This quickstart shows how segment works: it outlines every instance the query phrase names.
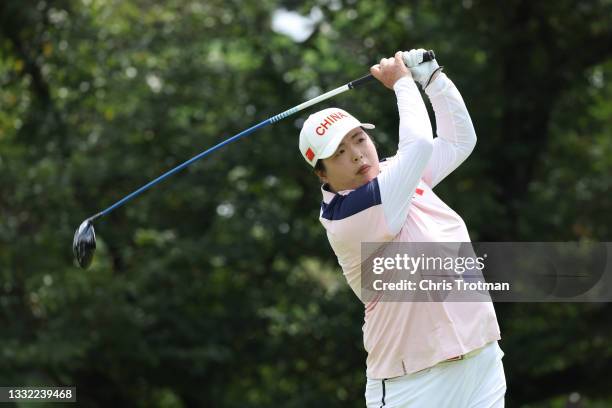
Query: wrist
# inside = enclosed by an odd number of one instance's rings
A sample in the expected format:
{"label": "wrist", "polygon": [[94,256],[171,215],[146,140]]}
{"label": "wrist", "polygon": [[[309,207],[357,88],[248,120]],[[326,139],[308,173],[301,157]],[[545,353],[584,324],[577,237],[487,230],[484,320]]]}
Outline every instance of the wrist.
{"label": "wrist", "polygon": [[429,84],[432,84],[437,78],[441,72],[441,69],[437,70],[432,74],[430,81],[429,79]]}
{"label": "wrist", "polygon": [[430,86],[435,80],[439,75],[442,72],[443,66],[438,66],[430,76],[428,80],[427,80],[425,84],[422,84],[424,90]]}

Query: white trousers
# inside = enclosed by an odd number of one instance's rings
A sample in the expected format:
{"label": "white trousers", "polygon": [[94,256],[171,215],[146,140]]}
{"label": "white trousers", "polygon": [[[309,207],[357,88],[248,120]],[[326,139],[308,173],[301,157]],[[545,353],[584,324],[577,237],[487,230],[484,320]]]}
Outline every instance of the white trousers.
{"label": "white trousers", "polygon": [[440,363],[434,366],[416,373],[384,380],[367,379],[365,395],[367,408],[430,408],[504,408],[504,397],[506,390],[506,383],[502,359],[504,354],[496,340],[484,346],[481,352],[474,356],[462,360]]}

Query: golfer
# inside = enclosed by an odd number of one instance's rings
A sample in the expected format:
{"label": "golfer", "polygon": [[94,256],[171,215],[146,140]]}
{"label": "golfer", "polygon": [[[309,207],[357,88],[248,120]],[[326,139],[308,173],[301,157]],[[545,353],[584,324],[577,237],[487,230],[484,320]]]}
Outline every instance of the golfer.
{"label": "golfer", "polygon": [[[320,220],[351,288],[361,299],[361,242],[470,242],[468,231],[462,218],[439,198],[432,189],[461,164],[470,154],[476,143],[475,131],[463,100],[453,82],[442,72],[436,60],[422,63],[424,50],[420,49],[406,53],[397,52],[393,58],[384,58],[369,70],[383,85],[395,92],[399,114],[399,140],[397,154],[388,160],[380,161],[373,141],[367,131],[374,128],[372,124],[362,123],[343,109],[329,108],[310,115],[301,128],[299,145],[301,153],[321,180],[323,200],[321,207]],[[366,407],[470,408],[503,407],[506,384],[502,361],[503,353],[497,342],[501,336],[492,302],[381,302],[364,300],[365,312],[363,331],[367,360]],[[415,82],[419,83],[431,101],[437,125],[437,138],[433,137],[427,110]]]}

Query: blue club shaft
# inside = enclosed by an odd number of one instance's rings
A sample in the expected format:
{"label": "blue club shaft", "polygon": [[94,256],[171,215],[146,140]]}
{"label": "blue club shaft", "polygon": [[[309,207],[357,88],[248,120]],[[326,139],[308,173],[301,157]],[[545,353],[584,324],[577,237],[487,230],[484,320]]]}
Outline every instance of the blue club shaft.
{"label": "blue club shaft", "polygon": [[268,119],[241,132],[223,141],[177,166],[129,194],[106,209],[88,219],[92,221],[97,218],[106,215],[118,207],[162,181],[196,161],[204,157],[218,149],[253,132],[258,129],[266,126],[271,123],[271,118]]}

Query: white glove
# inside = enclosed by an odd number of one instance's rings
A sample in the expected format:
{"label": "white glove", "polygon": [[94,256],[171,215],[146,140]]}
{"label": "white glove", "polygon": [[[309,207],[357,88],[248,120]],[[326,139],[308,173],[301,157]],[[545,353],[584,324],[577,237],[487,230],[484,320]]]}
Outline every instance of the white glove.
{"label": "white glove", "polygon": [[402,55],[403,61],[410,70],[412,74],[413,79],[420,84],[423,89],[427,87],[437,72],[441,71],[443,67],[440,67],[435,59],[423,63],[423,56],[427,51],[423,49],[411,49],[413,50],[403,52]]}

